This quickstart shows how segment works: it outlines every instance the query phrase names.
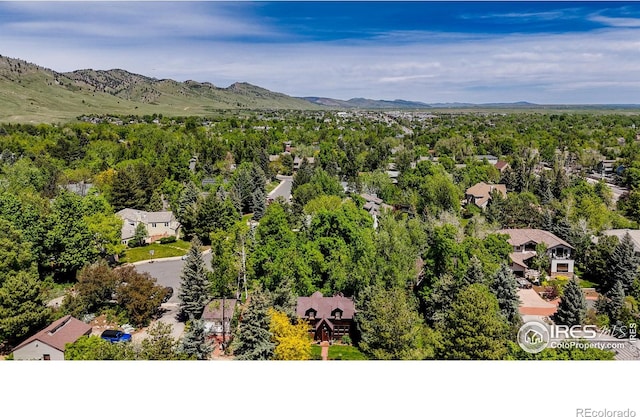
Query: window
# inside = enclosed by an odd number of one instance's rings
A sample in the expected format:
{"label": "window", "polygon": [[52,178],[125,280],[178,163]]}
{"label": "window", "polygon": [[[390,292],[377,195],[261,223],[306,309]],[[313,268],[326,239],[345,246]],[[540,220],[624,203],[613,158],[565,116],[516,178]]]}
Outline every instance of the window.
{"label": "window", "polygon": [[152,223],[152,227],[156,228],[154,227],[156,227],[156,223]]}
{"label": "window", "polygon": [[43,354],[43,360],[47,361],[51,360],[50,355],[51,354]]}
{"label": "window", "polygon": [[338,309],[335,309],[333,313],[335,319],[340,320],[342,315],[342,311]]}
{"label": "window", "polygon": [[316,314],[315,310],[311,309],[307,311],[306,316],[310,319],[314,319]]}
{"label": "window", "polygon": [[164,225],[165,227],[169,227],[169,223],[167,222],[165,222]]}
{"label": "window", "polygon": [[568,263],[558,263],[557,266],[557,272],[569,272],[568,269],[569,271]]}

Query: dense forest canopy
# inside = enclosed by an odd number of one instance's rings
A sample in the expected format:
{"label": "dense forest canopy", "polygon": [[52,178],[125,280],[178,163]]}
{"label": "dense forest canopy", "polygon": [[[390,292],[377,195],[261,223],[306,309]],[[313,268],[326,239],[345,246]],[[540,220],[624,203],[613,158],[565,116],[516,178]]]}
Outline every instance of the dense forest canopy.
{"label": "dense forest canopy", "polygon": [[[172,210],[182,225],[184,240],[196,238],[215,252],[210,296],[232,296],[239,273],[269,293],[286,286],[294,295],[307,296],[315,292],[353,296],[369,321],[361,329],[365,353],[379,358],[478,357],[508,357],[514,322],[506,309],[510,302],[494,283],[506,279],[500,272],[512,250],[500,228],[535,228],[551,231],[574,246],[577,275],[603,288],[615,287],[610,270],[618,242],[595,238],[605,229],[637,228],[640,217],[640,115],[581,113],[474,113],[273,111],[257,113],[222,113],[214,117],[118,116],[87,116],[66,124],[0,124],[0,303],[0,340],[13,342],[37,329],[50,317],[43,305],[48,289],[60,283],[86,282],[87,267],[125,253],[120,234],[122,220],[114,214],[123,207],[151,211]],[[497,345],[470,345],[468,351],[454,351],[443,329],[477,310],[490,315],[487,330]],[[486,210],[464,202],[466,189],[480,182],[506,185],[506,195],[494,195]],[[388,318],[390,308],[402,315],[395,324],[413,336],[398,347],[397,342],[371,339]],[[292,200],[266,201],[279,175],[293,175]],[[625,191],[617,196],[609,183],[590,177],[602,161],[614,161],[614,182]],[[364,194],[379,197],[387,208],[374,218],[366,211]],[[640,293],[636,270],[624,285],[625,296],[638,300]],[[509,165],[501,171],[488,159],[493,156]],[[621,319],[619,308],[606,319]],[[40,306],[23,313],[25,303]],[[637,311],[630,307],[627,316],[637,319]],[[258,222],[247,227],[248,215]],[[394,307],[382,303],[393,297]]]}

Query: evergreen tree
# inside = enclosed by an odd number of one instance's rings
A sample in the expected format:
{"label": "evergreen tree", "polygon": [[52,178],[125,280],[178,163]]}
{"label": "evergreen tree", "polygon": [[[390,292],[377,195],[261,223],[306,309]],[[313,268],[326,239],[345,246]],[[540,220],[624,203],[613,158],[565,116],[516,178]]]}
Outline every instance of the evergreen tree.
{"label": "evergreen tree", "polygon": [[466,285],[470,285],[476,283],[484,283],[485,279],[484,273],[483,269],[482,264],[478,258],[474,255],[471,259],[464,276],[463,281]]}
{"label": "evergreen tree", "polygon": [[440,323],[444,320],[444,316],[457,296],[460,290],[460,285],[451,274],[444,274],[443,276],[437,279],[431,291],[425,299],[425,316],[430,324],[435,324]]}
{"label": "evergreen tree", "polygon": [[490,287],[491,292],[496,296],[502,314],[511,324],[517,324],[521,322],[521,318],[519,312],[519,308],[520,300],[518,295],[516,279],[509,266],[503,263],[493,276],[493,281]]}
{"label": "evergreen tree", "polygon": [[173,326],[170,324],[158,321],[150,326],[147,331],[148,337],[142,340],[139,355],[139,359],[144,360],[168,360],[185,359],[180,356],[177,350],[177,342],[172,336],[172,330]]}
{"label": "evergreen tree", "polygon": [[252,196],[253,216],[253,220],[259,221],[264,215],[266,208],[266,204],[264,191],[258,188],[254,192]]}
{"label": "evergreen tree", "polygon": [[162,211],[163,209],[163,203],[162,194],[158,189],[154,189],[148,204],[147,203],[146,210],[149,211]]}
{"label": "evergreen tree", "polygon": [[179,349],[180,352],[190,357],[200,360],[207,360],[213,350],[211,344],[207,342],[206,337],[204,323],[202,320],[193,320],[189,323],[189,327],[184,337],[181,342]]}
{"label": "evergreen tree", "polygon": [[581,325],[586,317],[587,306],[585,297],[576,280],[577,279],[572,279],[566,285],[558,307],[557,311],[552,318],[556,324],[569,325]]}
{"label": "evergreen tree", "polygon": [[209,279],[201,251],[201,244],[198,238],[194,237],[183,268],[181,278],[181,285],[179,294],[181,315],[184,320],[192,318],[198,319],[201,315],[204,307],[209,299]]}
{"label": "evergreen tree", "polygon": [[507,354],[507,335],[508,325],[500,313],[500,308],[496,298],[484,284],[472,284],[461,291],[455,301],[445,315],[442,325],[438,326],[442,329],[443,342],[438,356],[444,359],[465,360],[473,359],[494,360],[504,359]]}
{"label": "evergreen tree", "polygon": [[427,331],[422,318],[418,312],[413,293],[399,287],[395,287],[388,290],[380,286],[369,286],[363,290],[357,302],[358,315],[356,316],[357,324],[361,334],[359,346],[362,351],[376,359],[387,360],[404,359],[411,360],[431,358],[434,354],[433,347],[428,342]]}
{"label": "evergreen tree", "polygon": [[270,360],[273,356],[275,345],[272,340],[272,335],[270,331],[269,302],[267,294],[258,289],[254,291],[251,295],[236,332],[232,345],[233,352],[237,359],[242,360]]}
{"label": "evergreen tree", "polygon": [[638,275],[638,269],[640,262],[636,257],[634,251],[634,245],[629,233],[626,233],[612,253],[608,263],[608,271],[609,281],[605,283],[605,291],[608,292],[614,285],[616,281],[621,281],[624,291],[628,293]]}
{"label": "evergreen tree", "polygon": [[43,288],[42,284],[33,273],[25,271],[19,271],[14,275],[0,275],[0,321],[0,346],[5,340],[12,344],[42,328],[50,318],[50,309],[45,306]]}
{"label": "evergreen tree", "polygon": [[297,301],[296,291],[294,290],[292,280],[284,277],[279,286],[271,292],[271,299],[274,310],[279,311],[284,313],[295,323],[297,319],[296,311]]}
{"label": "evergreen tree", "polygon": [[197,224],[197,206],[199,195],[197,187],[193,182],[189,181],[181,192],[179,197],[177,210],[175,210],[176,217],[179,221],[186,236],[190,236],[192,235]]}
{"label": "evergreen tree", "polygon": [[625,298],[625,292],[621,281],[616,279],[615,283],[610,290],[606,293],[604,297],[598,300],[597,307],[598,313],[605,314],[608,316],[611,324],[616,324],[619,320],[621,312],[624,306]]}

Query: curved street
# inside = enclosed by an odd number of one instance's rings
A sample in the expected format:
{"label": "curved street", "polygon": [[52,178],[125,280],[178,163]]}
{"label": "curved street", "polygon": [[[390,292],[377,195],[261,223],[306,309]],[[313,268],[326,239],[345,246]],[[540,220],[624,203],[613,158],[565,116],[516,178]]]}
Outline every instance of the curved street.
{"label": "curved street", "polygon": [[[167,302],[162,304],[163,314],[157,321],[166,323],[172,325],[172,337],[175,339],[180,339],[184,331],[185,324],[176,319],[178,311],[178,297],[180,285],[181,272],[184,265],[184,260],[180,257],[159,259],[152,261],[141,261],[133,264],[136,270],[143,273],[147,272],[154,277],[159,285],[172,287],[174,291],[172,296]],[[133,341],[139,341],[147,337],[146,329],[144,329],[133,334]],[[204,251],[203,257],[206,267],[210,269],[211,255],[210,251]]]}

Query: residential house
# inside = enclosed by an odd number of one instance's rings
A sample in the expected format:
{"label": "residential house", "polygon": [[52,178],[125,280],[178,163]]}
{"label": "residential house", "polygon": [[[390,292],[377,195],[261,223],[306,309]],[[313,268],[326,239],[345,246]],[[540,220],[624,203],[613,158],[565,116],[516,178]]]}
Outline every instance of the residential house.
{"label": "residential house", "polygon": [[382,210],[390,210],[394,208],[389,205],[384,203],[383,200],[374,195],[364,193],[359,195],[366,201],[363,207],[374,219],[374,228],[377,228],[377,217],[381,214]]}
{"label": "residential house", "polygon": [[214,299],[207,304],[204,308],[201,318],[204,321],[206,333],[214,338],[216,342],[221,343],[230,339],[232,331],[231,330],[231,322],[236,308],[237,300],[233,298],[225,299],[219,298],[221,299]]}
{"label": "residential house", "polygon": [[636,256],[640,256],[640,230],[632,229],[613,229],[609,230],[606,230],[602,232],[604,235],[611,236],[617,236],[620,242],[624,236],[628,233],[629,234],[634,246],[634,251]]}
{"label": "residential house", "polygon": [[65,345],[76,341],[82,336],[91,334],[92,330],[91,326],[69,315],[67,315],[55,321],[34,335],[28,338],[16,347],[13,351],[13,356],[15,360],[64,360]]}
{"label": "residential house", "polygon": [[596,171],[600,174],[604,176],[610,175],[614,173],[614,166],[616,162],[616,160],[602,160],[597,164],[596,169]]}
{"label": "residential house", "polygon": [[135,209],[125,208],[115,214],[123,220],[123,224],[121,232],[121,242],[126,245],[134,236],[136,227],[141,223],[145,225],[148,235],[147,242],[153,242],[161,238],[172,236],[179,238],[180,224],[171,211],[149,212]]}
{"label": "residential house", "polygon": [[305,319],[309,322],[310,326],[309,332],[314,341],[336,341],[341,340],[343,336],[354,337],[355,328],[354,319],[356,311],[354,302],[352,298],[345,297],[341,294],[334,295],[333,297],[324,297],[321,292],[316,292],[309,297],[298,297],[296,311],[298,317]]}
{"label": "residential house", "polygon": [[495,233],[509,235],[508,243],[512,245],[513,251],[510,256],[512,262],[511,267],[514,274],[528,278],[535,279],[537,275],[535,270],[531,269],[530,260],[536,256],[536,246],[541,243],[545,244],[547,249],[545,254],[549,257],[550,263],[550,267],[548,273],[551,277],[561,275],[569,277],[573,277],[574,271],[574,261],[571,257],[573,248],[570,244],[551,233],[547,231],[536,229],[502,229]]}
{"label": "residential house", "polygon": [[488,184],[484,182],[481,182],[467,189],[465,193],[465,200],[466,204],[474,204],[480,208],[485,209],[491,199],[491,194],[495,191],[499,192],[504,198],[507,195],[506,184]]}
{"label": "residential house", "polygon": [[298,170],[301,166],[304,160],[306,159],[307,163],[310,165],[314,165],[315,163],[315,158],[313,157],[306,157],[302,158],[298,156],[295,156],[294,159],[293,164],[293,168],[294,170]]}
{"label": "residential house", "polygon": [[498,160],[495,165],[496,170],[497,168],[502,175],[510,166],[509,163],[503,160]]}
{"label": "residential house", "polygon": [[479,161],[487,160],[487,162],[493,165],[496,165],[498,161],[498,159],[496,156],[492,155],[475,155],[474,158]]}
{"label": "residential house", "polygon": [[93,183],[86,183],[83,181],[78,182],[73,182],[69,183],[61,187],[68,191],[80,196],[83,197],[87,196],[88,192],[93,188]]}
{"label": "residential house", "polygon": [[393,184],[398,184],[398,179],[400,175],[400,171],[399,171],[396,169],[392,169],[385,171],[388,176]]}

